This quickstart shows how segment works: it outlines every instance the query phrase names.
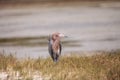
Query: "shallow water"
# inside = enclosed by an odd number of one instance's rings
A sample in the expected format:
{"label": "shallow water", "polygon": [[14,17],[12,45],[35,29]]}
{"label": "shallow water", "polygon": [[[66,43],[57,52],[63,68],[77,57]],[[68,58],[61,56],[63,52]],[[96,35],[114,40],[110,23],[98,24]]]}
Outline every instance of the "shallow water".
{"label": "shallow water", "polygon": [[33,58],[50,56],[49,55],[47,46],[48,40],[49,33],[50,34],[54,32],[58,32],[63,33],[69,37],[67,38],[62,38],[62,42],[63,46],[62,54],[66,54],[71,53],[83,51],[89,51],[104,50],[108,51],[113,50],[120,49],[120,8],[116,8],[96,7],[91,7],[71,6],[60,6],[58,7],[52,7],[24,8],[17,8],[1,9],[0,12],[0,52],[4,51],[6,53],[16,53],[16,56],[20,58],[23,57],[27,57],[29,56]]}

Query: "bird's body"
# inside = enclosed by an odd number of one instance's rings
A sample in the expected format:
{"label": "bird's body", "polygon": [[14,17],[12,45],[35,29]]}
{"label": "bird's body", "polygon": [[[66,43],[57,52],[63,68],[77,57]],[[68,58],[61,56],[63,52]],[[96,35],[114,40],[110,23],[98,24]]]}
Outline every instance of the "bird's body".
{"label": "bird's body", "polygon": [[59,33],[53,33],[53,34],[49,36],[49,41],[48,46],[50,55],[54,62],[57,62],[59,58],[59,57],[61,54],[62,46],[60,40],[61,34]]}

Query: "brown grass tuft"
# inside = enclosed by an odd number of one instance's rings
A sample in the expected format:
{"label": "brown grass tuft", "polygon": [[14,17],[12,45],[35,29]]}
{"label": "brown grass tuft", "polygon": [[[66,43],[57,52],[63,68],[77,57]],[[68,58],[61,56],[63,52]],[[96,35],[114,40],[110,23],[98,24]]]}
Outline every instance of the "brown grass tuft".
{"label": "brown grass tuft", "polygon": [[[59,61],[58,63],[54,63],[50,57],[49,57],[45,59],[44,58],[32,59],[28,58],[23,60],[19,60],[13,55],[7,55],[0,53],[0,70],[8,71],[10,69],[20,72],[21,76],[28,76],[28,72],[30,71],[32,72],[36,71],[41,72],[41,75],[44,76],[49,76],[49,79],[52,80],[120,80],[120,51],[118,50],[119,51],[109,52],[102,52],[102,54],[98,54],[90,56],[73,56],[75,55],[67,56],[61,56]],[[30,76],[29,78],[31,79]],[[27,77],[26,79],[28,79]]]}

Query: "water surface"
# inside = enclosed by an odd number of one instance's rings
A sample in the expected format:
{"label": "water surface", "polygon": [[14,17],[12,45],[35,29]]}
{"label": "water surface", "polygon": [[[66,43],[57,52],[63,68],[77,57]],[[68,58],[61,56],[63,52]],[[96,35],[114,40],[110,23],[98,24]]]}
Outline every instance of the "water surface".
{"label": "water surface", "polygon": [[41,56],[39,57],[44,57],[49,56],[48,51],[47,45],[48,43],[48,37],[50,33],[57,32],[63,33],[68,36],[70,37],[66,38],[62,38],[63,49],[62,54],[75,53],[73,52],[90,51],[103,50],[108,51],[113,50],[120,49],[120,8],[102,7],[91,7],[71,6],[62,6],[56,7],[50,6],[52,7],[44,7],[18,8],[1,9],[0,12],[0,49],[1,53],[3,51],[7,53],[16,53],[17,57],[24,57],[29,56],[35,58]]}

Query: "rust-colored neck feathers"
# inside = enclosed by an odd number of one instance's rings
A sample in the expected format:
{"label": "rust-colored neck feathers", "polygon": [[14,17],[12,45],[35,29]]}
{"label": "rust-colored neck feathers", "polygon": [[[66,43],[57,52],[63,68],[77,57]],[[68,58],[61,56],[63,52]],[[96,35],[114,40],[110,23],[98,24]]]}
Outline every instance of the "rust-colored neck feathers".
{"label": "rust-colored neck feathers", "polygon": [[59,33],[55,33],[52,35],[53,45],[52,47],[54,52],[56,53],[60,52],[59,51],[60,44],[59,46],[60,42],[60,38]]}

